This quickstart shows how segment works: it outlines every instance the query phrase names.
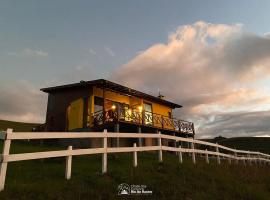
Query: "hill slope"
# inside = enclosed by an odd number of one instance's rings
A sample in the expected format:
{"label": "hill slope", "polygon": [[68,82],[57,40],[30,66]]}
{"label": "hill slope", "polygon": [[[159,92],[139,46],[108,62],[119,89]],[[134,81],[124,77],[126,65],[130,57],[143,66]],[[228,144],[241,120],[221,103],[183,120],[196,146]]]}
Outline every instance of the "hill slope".
{"label": "hill slope", "polygon": [[[211,160],[208,166],[204,160],[197,160],[197,165],[191,164],[191,157],[184,157],[184,164],[179,164],[177,155],[163,152],[164,164],[158,164],[158,157],[157,153],[138,153],[138,168],[132,168],[132,154],[119,154],[116,158],[109,155],[108,164],[108,172],[105,176],[101,174],[101,159],[100,155],[81,156],[73,158],[72,171],[72,178],[68,181],[64,180],[65,166],[65,159],[61,158],[53,159],[16,162],[9,164],[5,190],[0,195],[0,200],[21,199],[37,199],[41,200],[50,199],[80,200],[87,199],[157,199],[168,200],[173,199],[177,200],[182,199],[204,200],[213,199],[263,199],[268,200],[270,195],[270,179],[269,166],[244,166],[243,164],[231,165],[223,161],[221,165],[217,165],[215,160]],[[152,195],[142,195],[118,196],[117,191],[118,185],[122,183],[141,185],[146,185],[146,190],[154,191]],[[23,148],[14,144],[15,149]]]}
{"label": "hill slope", "polygon": [[0,131],[7,130],[7,128],[11,128],[15,131],[22,132],[27,131],[31,131],[33,127],[35,127],[39,125],[40,124],[34,123],[29,123],[17,122],[4,120],[0,120]]}
{"label": "hill slope", "polygon": [[236,137],[234,138],[229,138],[218,141],[219,144],[233,148],[235,148],[243,150],[258,151],[270,154],[270,138],[268,137]]}

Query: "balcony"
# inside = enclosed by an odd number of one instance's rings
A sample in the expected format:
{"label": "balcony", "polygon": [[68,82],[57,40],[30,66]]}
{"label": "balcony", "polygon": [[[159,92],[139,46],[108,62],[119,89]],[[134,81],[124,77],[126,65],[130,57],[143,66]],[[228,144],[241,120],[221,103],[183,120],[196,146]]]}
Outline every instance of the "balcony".
{"label": "balcony", "polygon": [[121,122],[133,124],[140,126],[146,126],[156,128],[156,129],[172,131],[191,135],[193,136],[195,133],[194,128],[194,124],[191,122],[186,121],[173,118],[150,112],[142,111],[140,112],[135,110],[127,109],[110,109],[106,111],[101,111],[94,113],[92,122],[94,127],[97,127],[105,124]]}

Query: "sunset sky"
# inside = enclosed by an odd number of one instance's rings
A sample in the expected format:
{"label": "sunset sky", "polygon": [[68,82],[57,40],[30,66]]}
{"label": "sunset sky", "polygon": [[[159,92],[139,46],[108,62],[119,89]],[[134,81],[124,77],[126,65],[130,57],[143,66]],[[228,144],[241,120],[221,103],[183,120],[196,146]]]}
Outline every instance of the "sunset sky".
{"label": "sunset sky", "polygon": [[270,11],[270,0],[255,1],[251,0],[225,1],[215,0],[196,1],[192,0],[166,1],[149,0],[79,1],[64,0],[50,1],[1,1],[0,12],[0,119],[30,122],[44,122],[45,118],[47,96],[39,91],[40,88],[100,78],[105,78],[148,93],[157,96],[160,90],[167,100],[171,100],[184,106],[173,114],[179,118],[189,120],[195,123],[197,137],[211,137],[221,135],[226,137],[237,136],[261,136],[270,135]]}

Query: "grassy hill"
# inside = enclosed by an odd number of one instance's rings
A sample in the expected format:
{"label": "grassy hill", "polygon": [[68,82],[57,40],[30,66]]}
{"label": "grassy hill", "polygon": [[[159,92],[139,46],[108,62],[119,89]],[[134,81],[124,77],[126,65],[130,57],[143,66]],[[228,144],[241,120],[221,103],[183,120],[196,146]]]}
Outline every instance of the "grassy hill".
{"label": "grassy hill", "polygon": [[237,137],[233,138],[223,138],[205,139],[205,141],[216,143],[232,148],[235,148],[243,150],[258,151],[265,153],[270,154],[270,137]]}
{"label": "grassy hill", "polygon": [[[236,165],[223,161],[221,165],[217,165],[215,160],[211,160],[208,166],[203,159],[197,158],[197,165],[191,164],[191,158],[186,156],[184,160],[183,164],[179,164],[177,156],[171,153],[163,153],[164,162],[162,164],[158,163],[158,156],[156,152],[154,153],[138,153],[138,168],[132,168],[132,154],[119,154],[116,158],[109,155],[108,162],[108,172],[105,176],[101,174],[101,155],[96,155],[73,157],[72,176],[69,181],[64,179],[65,167],[65,158],[25,161],[9,163],[5,190],[0,195],[1,200],[19,199],[27,200],[31,199],[40,200],[63,199],[68,200],[101,199],[99,200],[118,199],[160,199],[164,200],[177,199],[191,200],[210,199],[243,199],[247,200],[262,199],[268,200],[270,195],[270,173],[269,166],[245,166],[240,164]],[[122,183],[141,185],[147,185],[147,190],[151,190],[154,194],[145,196],[138,195],[126,196],[118,196],[117,192],[118,185]],[[46,151],[46,147],[33,146],[25,144],[13,144],[11,150],[13,153],[26,152],[30,150],[35,151],[41,149]]]}
{"label": "grassy hill", "polygon": [[33,127],[35,127],[39,125],[40,124],[33,123],[29,123],[17,122],[4,120],[0,120],[0,130],[7,130],[7,128],[11,128],[15,131],[31,131]]}
{"label": "grassy hill", "polygon": [[[178,157],[174,154],[164,152],[163,157],[164,161],[162,164],[158,163],[158,156],[156,152],[150,153],[138,153],[138,168],[132,168],[132,154],[119,154],[116,158],[109,154],[108,161],[108,172],[105,176],[101,174],[101,155],[94,155],[73,157],[72,172],[72,178],[68,181],[64,179],[65,169],[65,158],[60,158],[37,160],[25,161],[10,163],[9,162],[5,190],[0,195],[0,200],[27,200],[31,199],[40,200],[60,199],[71,200],[97,199],[101,200],[114,199],[182,199],[186,200],[215,199],[243,199],[247,200],[260,199],[268,200],[270,195],[270,166],[247,165],[237,164],[229,165],[227,161],[221,161],[221,165],[217,165],[216,160],[210,160],[210,165],[206,164],[203,158],[197,157],[197,165],[191,164],[191,158],[185,155],[183,164],[179,164]],[[247,138],[221,138],[217,141],[211,139],[210,142],[217,142],[223,145],[235,148],[249,150],[258,150],[262,152],[270,153],[270,138],[257,138],[249,137]],[[141,185],[146,185],[148,190],[152,190],[154,194],[146,196],[136,195],[125,197],[117,195],[117,186],[122,183]],[[57,150],[63,149],[60,147],[53,147],[36,145],[26,141],[14,141],[11,145],[11,153],[34,152],[38,151]],[[16,131],[28,131],[38,124],[28,124],[0,120],[0,129],[6,130],[7,127],[12,128]],[[0,141],[0,149],[2,149],[2,144]]]}

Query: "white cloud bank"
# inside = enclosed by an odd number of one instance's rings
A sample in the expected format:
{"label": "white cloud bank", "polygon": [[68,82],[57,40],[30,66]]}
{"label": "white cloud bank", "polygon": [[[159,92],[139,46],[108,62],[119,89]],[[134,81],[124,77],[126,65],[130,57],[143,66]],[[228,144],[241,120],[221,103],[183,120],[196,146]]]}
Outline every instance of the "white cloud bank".
{"label": "white cloud bank", "polygon": [[39,91],[39,88],[36,88],[26,81],[19,81],[8,86],[0,85],[0,119],[12,120],[12,121],[45,123],[46,104],[47,100],[46,94]]}
{"label": "white cloud bank", "polygon": [[[179,27],[176,31],[171,33],[166,44],[156,44],[142,52],[129,62],[117,69],[111,78],[116,81],[121,82],[135,88],[157,95],[159,89],[168,99],[181,103],[184,107],[177,115],[183,118],[194,120],[198,135],[218,135],[223,134],[224,136],[245,135],[261,135],[270,132],[270,123],[264,120],[266,116],[268,120],[268,110],[270,107],[270,97],[268,93],[270,90],[270,86],[258,87],[258,81],[269,77],[270,57],[270,39],[266,36],[260,36],[244,31],[242,25],[238,24],[231,25],[223,24],[213,24],[200,21],[193,24]],[[253,113],[252,117],[245,117],[252,111]],[[231,120],[236,116],[242,120]],[[255,120],[250,128],[250,120]],[[226,120],[226,124],[224,121],[220,125],[220,120]],[[262,115],[261,111],[267,113]],[[236,126],[236,121],[239,126]]]}

